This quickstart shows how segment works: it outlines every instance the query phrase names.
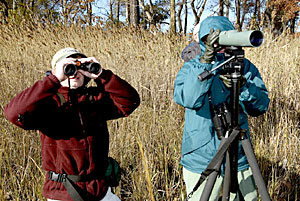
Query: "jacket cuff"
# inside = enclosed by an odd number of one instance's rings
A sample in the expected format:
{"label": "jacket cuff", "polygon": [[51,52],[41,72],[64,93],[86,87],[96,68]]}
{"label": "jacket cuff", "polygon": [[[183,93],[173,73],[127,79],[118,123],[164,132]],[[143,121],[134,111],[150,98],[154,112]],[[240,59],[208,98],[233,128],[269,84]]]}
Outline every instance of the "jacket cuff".
{"label": "jacket cuff", "polygon": [[60,82],[56,76],[52,74],[46,77],[47,80],[47,78],[50,79],[52,81],[53,85],[58,87],[58,89],[61,85]]}
{"label": "jacket cuff", "polygon": [[95,79],[95,82],[98,83],[104,84],[104,83],[110,79],[112,72],[109,70],[102,69],[102,71],[98,78]]}

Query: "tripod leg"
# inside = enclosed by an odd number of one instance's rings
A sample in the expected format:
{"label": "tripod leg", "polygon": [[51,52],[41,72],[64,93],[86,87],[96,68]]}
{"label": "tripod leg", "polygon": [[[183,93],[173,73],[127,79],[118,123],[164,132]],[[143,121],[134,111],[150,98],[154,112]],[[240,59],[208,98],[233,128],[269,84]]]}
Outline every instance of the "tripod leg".
{"label": "tripod leg", "polygon": [[[208,178],[202,193],[201,194],[200,201],[208,201],[211,195],[212,190],[214,187],[218,173],[219,172],[215,171],[211,173]],[[221,165],[223,161],[224,160],[219,160],[216,164],[215,168],[216,170],[220,170]],[[219,147],[222,147],[225,142],[225,138],[222,138],[221,142]]]}
{"label": "tripod leg", "polygon": [[214,171],[216,172],[211,173],[210,176],[209,176],[202,193],[201,196],[200,201],[208,201],[210,197],[212,190],[216,181],[216,180],[218,173],[218,172]]}
{"label": "tripod leg", "polygon": [[230,191],[231,179],[231,175],[230,160],[230,156],[228,150],[226,153],[226,164],[225,169],[224,182],[223,186],[222,201],[228,201],[230,197]]}
{"label": "tripod leg", "polygon": [[252,146],[248,138],[245,138],[241,140],[243,148],[247,158],[253,174],[255,182],[257,186],[259,192],[263,201],[271,201],[271,199],[264,181],[261,173],[255,156],[253,150]]}

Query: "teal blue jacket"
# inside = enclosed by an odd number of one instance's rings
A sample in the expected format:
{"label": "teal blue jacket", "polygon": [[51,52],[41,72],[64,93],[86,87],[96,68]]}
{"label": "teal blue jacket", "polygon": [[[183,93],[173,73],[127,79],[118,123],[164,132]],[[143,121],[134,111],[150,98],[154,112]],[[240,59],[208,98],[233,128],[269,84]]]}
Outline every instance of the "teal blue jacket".
{"label": "teal blue jacket", "polygon": [[[200,63],[200,55],[193,59],[185,63],[178,73],[176,77],[174,89],[174,101],[185,108],[185,124],[183,134],[181,152],[182,150],[181,163],[186,169],[199,174],[203,172],[211,160],[215,155],[219,146],[220,142],[216,134],[212,120],[210,110],[209,96],[211,96],[211,104],[216,105],[225,102],[229,103],[230,96],[230,92],[225,86],[219,77],[218,71],[215,71],[210,78],[201,82],[197,76],[205,70],[210,70],[214,67],[223,62],[224,58],[223,54],[217,54],[214,64],[208,64]],[[243,129],[248,129],[247,135],[250,139],[248,124],[248,115],[257,116],[262,114],[267,111],[269,103],[268,92],[257,68],[248,60],[244,58],[244,75],[246,79],[246,83],[241,89],[239,99],[241,107],[239,117],[239,126]],[[204,20],[200,26],[199,37],[200,39],[207,35],[211,28],[218,29],[225,31],[235,29],[227,18],[219,16],[213,16]],[[241,170],[249,167],[246,157],[240,143],[239,150],[238,170]],[[204,43],[200,40],[201,53],[204,53],[205,49]]]}

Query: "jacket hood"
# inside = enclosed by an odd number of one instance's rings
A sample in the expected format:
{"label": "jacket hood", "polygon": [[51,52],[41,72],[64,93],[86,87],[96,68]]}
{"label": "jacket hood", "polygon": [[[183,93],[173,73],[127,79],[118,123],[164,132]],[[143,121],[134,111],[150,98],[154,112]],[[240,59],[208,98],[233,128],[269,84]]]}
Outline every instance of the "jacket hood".
{"label": "jacket hood", "polygon": [[207,35],[209,34],[211,28],[215,29],[213,30],[220,29],[220,31],[224,31],[235,30],[234,26],[232,24],[229,20],[229,19],[223,16],[212,16],[203,20],[200,25],[199,36],[199,43],[201,48],[201,52],[204,52],[205,50],[205,45],[202,41],[201,39]]}

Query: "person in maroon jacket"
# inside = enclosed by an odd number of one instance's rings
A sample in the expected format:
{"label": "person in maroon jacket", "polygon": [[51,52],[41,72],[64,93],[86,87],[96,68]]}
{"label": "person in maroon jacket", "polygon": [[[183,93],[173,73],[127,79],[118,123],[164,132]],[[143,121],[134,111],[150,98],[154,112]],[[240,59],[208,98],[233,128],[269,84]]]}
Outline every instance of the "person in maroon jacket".
{"label": "person in maroon jacket", "polygon": [[[21,92],[10,101],[5,108],[5,112],[6,118],[14,124],[26,130],[32,129],[40,131],[42,162],[42,168],[47,172],[45,182],[43,188],[43,196],[49,200],[59,200],[63,201],[76,200],[80,201],[85,200],[120,200],[117,196],[111,192],[109,184],[106,179],[105,175],[108,167],[109,137],[107,125],[107,120],[115,119],[128,116],[140,105],[140,99],[138,93],[130,84],[113,73],[109,70],[101,69],[99,73],[95,74],[78,67],[74,76],[66,76],[65,68],[69,64],[100,63],[93,57],[87,57],[76,49],[70,48],[64,48],[55,54],[52,61],[52,73],[35,83],[30,87]],[[86,85],[91,79],[94,80],[97,86],[86,87]]]}

